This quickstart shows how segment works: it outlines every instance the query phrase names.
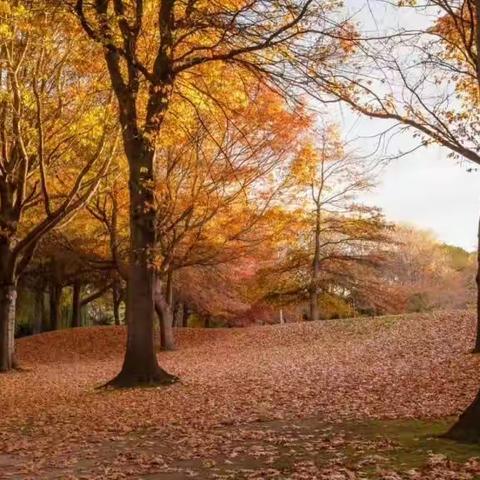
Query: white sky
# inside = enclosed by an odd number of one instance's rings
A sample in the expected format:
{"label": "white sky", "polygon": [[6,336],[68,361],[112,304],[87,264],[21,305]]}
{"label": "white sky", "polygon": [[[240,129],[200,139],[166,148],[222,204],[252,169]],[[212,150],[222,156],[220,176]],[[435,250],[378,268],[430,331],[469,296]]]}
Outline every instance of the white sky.
{"label": "white sky", "polygon": [[[377,188],[367,196],[367,201],[382,208],[388,220],[399,222],[406,222],[421,228],[433,231],[441,241],[460,246],[468,250],[476,249],[477,228],[480,211],[480,171],[468,173],[467,169],[473,165],[466,162],[460,163],[447,157],[448,151],[439,147],[422,148],[407,156],[391,162],[387,165],[380,176]],[[426,19],[406,10],[392,14],[390,7],[380,0],[346,0],[349,13],[356,13],[355,19],[365,25],[368,30],[391,28],[399,25],[410,28],[420,26]],[[390,124],[377,120],[371,120],[355,116],[344,107],[335,106],[336,112],[331,112],[339,119],[347,138],[366,136],[385,130]],[[401,151],[406,151],[415,144],[408,133],[397,136],[388,146],[387,153],[393,155]],[[366,140],[356,142],[363,152],[372,150],[372,140]]]}
{"label": "white sky", "polygon": [[467,173],[467,164],[461,165],[446,157],[446,151],[439,148],[422,149],[407,157],[391,162],[380,177],[378,186],[368,198],[369,202],[382,208],[388,219],[395,221],[406,222],[425,229],[431,230],[444,242],[462,247],[470,251],[476,250],[478,217],[480,212],[479,205],[479,194],[480,172]]}

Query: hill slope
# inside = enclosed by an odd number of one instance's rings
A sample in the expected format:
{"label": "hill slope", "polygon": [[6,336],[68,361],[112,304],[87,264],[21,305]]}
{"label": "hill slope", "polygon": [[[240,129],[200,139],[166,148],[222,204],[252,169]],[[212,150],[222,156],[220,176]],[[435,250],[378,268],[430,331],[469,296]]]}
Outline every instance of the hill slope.
{"label": "hill slope", "polygon": [[177,332],[179,351],[158,354],[161,366],[181,377],[182,382],[167,388],[105,392],[93,390],[117,373],[121,363],[125,332],[123,328],[105,327],[59,331],[23,339],[18,342],[19,359],[29,371],[0,376],[0,452],[9,449],[51,457],[71,445],[87,449],[111,437],[151,428],[166,438],[181,442],[189,452],[200,454],[207,444],[221,450],[221,444],[215,441],[215,428],[222,425],[241,424],[262,420],[319,417],[328,422],[352,418],[414,418],[441,417],[456,414],[471,400],[479,385],[480,357],[467,354],[473,342],[475,318],[471,312],[443,312],[428,315],[333,321],[235,329],[182,329]]}

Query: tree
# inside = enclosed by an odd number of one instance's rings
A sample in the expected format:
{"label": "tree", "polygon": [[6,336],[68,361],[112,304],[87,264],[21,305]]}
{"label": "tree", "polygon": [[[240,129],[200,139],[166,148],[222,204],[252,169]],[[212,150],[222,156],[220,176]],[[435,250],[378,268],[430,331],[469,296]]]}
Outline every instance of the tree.
{"label": "tree", "polygon": [[[226,72],[221,86],[229,95],[217,91],[215,103],[206,97],[200,106],[191,107],[191,103],[178,101],[172,107],[174,113],[166,119],[163,128],[166,141],[159,143],[157,162],[158,187],[154,190],[162,213],[157,225],[158,243],[154,253],[155,271],[155,308],[160,324],[160,339],[162,350],[174,349],[172,328],[175,298],[192,298],[189,290],[199,293],[197,288],[190,287],[182,280],[187,269],[214,269],[218,265],[231,263],[260,241],[259,232],[251,234],[267,211],[283,181],[281,173],[297,149],[297,139],[308,123],[301,108],[290,108],[278,94],[265,88],[254,78],[244,78],[244,85],[239,89]],[[101,268],[106,268],[111,261],[125,278],[125,249],[119,247],[126,244],[128,239],[125,192],[117,178],[124,174],[120,171],[105,181],[88,207],[89,212],[103,225],[110,244],[110,252]],[[218,90],[215,79],[207,77],[203,82],[204,91]],[[205,302],[190,301],[191,305],[202,305],[197,311],[212,313],[205,310]],[[89,233],[84,237],[100,238],[101,232]],[[176,114],[177,110],[183,114],[181,123]]]}
{"label": "tree", "polygon": [[343,308],[342,317],[353,312],[348,305],[349,299],[358,293],[360,285],[365,290],[372,287],[371,281],[367,282],[367,272],[381,263],[381,256],[374,251],[388,242],[387,227],[378,209],[356,203],[356,196],[371,186],[369,178],[377,162],[366,160],[347,151],[334,127],[326,127],[319,135],[318,145],[311,141],[307,142],[291,166],[290,192],[284,195],[291,201],[282,201],[288,206],[280,206],[272,215],[273,229],[280,229],[273,237],[278,239],[270,247],[276,254],[270,254],[263,267],[258,273],[257,284],[263,285],[257,295],[282,306],[293,304],[301,305],[307,300],[309,305],[309,319],[318,320],[321,315],[325,318],[325,312],[319,312],[319,303],[335,305],[337,309]]}
{"label": "tree", "polygon": [[437,309],[466,309],[473,303],[472,283],[474,264],[472,255],[460,248],[442,244],[429,232],[416,229],[410,226],[397,225],[391,233],[391,242],[385,256],[385,260],[379,272],[379,276],[385,284],[391,286],[390,295],[396,298],[394,304],[397,308],[391,313],[425,311],[431,311]]}
{"label": "tree", "polygon": [[[334,126],[329,126],[320,133],[319,146],[306,145],[293,166],[293,176],[299,187],[308,189],[306,208],[311,208],[308,204],[312,204],[312,233],[313,254],[309,288],[310,320],[319,320],[318,306],[322,263],[326,261],[325,252],[330,256],[338,255],[330,247],[362,241],[381,241],[383,238],[381,233],[382,225],[378,222],[379,232],[374,228],[369,231],[368,227],[374,227],[374,222],[378,219],[376,210],[357,206],[354,202],[355,196],[372,187],[370,178],[374,165],[345,150],[339,135]],[[352,224],[347,228],[348,221]]]}
{"label": "tree", "polygon": [[[51,19],[40,10],[28,10],[21,0],[12,2],[0,2],[1,29],[0,34],[1,79],[0,86],[0,354],[0,371],[7,371],[15,366],[14,351],[15,305],[18,279],[29,263],[40,240],[49,232],[70,218],[84,205],[95,190],[100,179],[105,174],[114,152],[114,145],[108,140],[112,129],[108,117],[109,98],[107,93],[98,94],[98,71],[81,66],[78,47],[79,37],[67,35],[68,19],[56,11]],[[74,85],[71,78],[77,79]]]}
{"label": "tree", "polygon": [[[158,208],[154,192],[156,181],[155,159],[158,139],[174,94],[185,95],[196,91],[195,78],[203,75],[204,67],[214,62],[242,70],[249,70],[260,76],[281,74],[285,59],[297,53],[304,57],[306,51],[323,60],[332,56],[325,43],[339,43],[331,35],[338,27],[328,23],[326,16],[334,4],[323,6],[311,0],[300,3],[288,0],[277,2],[274,9],[268,2],[258,0],[251,2],[205,2],[170,0],[146,3],[141,0],[130,2],[122,0],[98,0],[92,3],[76,0],[75,11],[87,35],[101,46],[118,104],[125,153],[128,160],[130,176],[130,252],[127,299],[128,334],[125,359],[121,372],[110,384],[118,386],[129,386],[144,383],[170,383],[177,379],[159,367],[153,346],[153,314],[154,269],[151,257],[157,243]],[[324,38],[324,42],[316,48],[312,47],[314,38]]]}
{"label": "tree", "polygon": [[[161,203],[162,215],[158,225],[158,237],[156,308],[161,320],[162,340],[173,337],[171,330],[173,319],[173,276],[178,279],[187,268],[206,268],[232,263],[261,241],[257,227],[265,215],[284,182],[282,172],[297,149],[298,139],[308,123],[302,108],[291,109],[281,97],[262,86],[255,78],[244,78],[245,85],[232,97],[220,98],[206,108],[195,108],[190,126],[183,122],[184,140],[165,146],[159,153],[159,178],[162,188],[156,191]],[[164,131],[178,128],[177,121],[165,124]],[[162,343],[162,349],[174,348],[171,339],[168,346]],[[228,91],[235,92],[235,84]]]}
{"label": "tree", "polygon": [[[467,159],[480,165],[478,125],[480,92],[480,21],[480,0],[428,0],[422,7],[432,15],[433,21],[420,31],[404,29],[379,35],[375,38],[355,33],[347,38],[356,54],[352,61],[354,68],[341,74],[326,78],[323,74],[311,76],[308,89],[315,85],[323,92],[347,103],[356,111],[369,117],[393,121],[414,131],[414,136],[420,137],[422,145],[437,143],[449,149],[451,157]],[[448,433],[447,437],[459,439],[480,438],[480,393]],[[419,6],[416,1],[401,2],[397,8],[415,8]],[[480,310],[477,324],[480,329]]]}

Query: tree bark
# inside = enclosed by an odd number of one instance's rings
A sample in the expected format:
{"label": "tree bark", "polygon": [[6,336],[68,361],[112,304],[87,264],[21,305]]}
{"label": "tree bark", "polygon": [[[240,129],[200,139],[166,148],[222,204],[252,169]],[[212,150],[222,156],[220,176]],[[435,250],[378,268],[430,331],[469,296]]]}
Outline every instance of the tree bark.
{"label": "tree bark", "polygon": [[114,321],[115,325],[119,326],[121,323],[120,315],[121,293],[120,287],[118,281],[115,281],[112,287],[112,300],[114,317]]}
{"label": "tree bark", "polygon": [[60,326],[60,302],[62,287],[53,281],[50,285],[49,299],[50,307],[50,330],[58,330]]}
{"label": "tree bark", "polygon": [[81,326],[81,283],[77,281],[73,284],[72,303],[72,320],[71,324],[72,328],[76,328]]}
{"label": "tree bark", "polygon": [[321,221],[321,213],[320,204],[318,200],[316,210],[316,220],[314,238],[314,254],[312,262],[312,273],[310,291],[310,320],[315,321],[319,320],[318,298],[319,294],[319,290],[318,285],[320,273],[320,243]]}
{"label": "tree bark", "polygon": [[162,290],[162,283],[160,278],[157,274],[155,281],[155,309],[159,320],[160,332],[160,342],[161,350],[166,351],[172,351],[176,350],[173,332],[173,315],[174,315],[172,303],[171,279],[167,284],[167,295],[166,298]]}
{"label": "tree bark", "polygon": [[473,401],[447,433],[443,435],[446,438],[459,441],[476,443],[480,442],[480,390]]}
{"label": "tree bark", "polygon": [[14,348],[15,324],[15,317],[16,299],[17,293],[15,284],[14,284],[0,286],[0,371],[5,372],[10,370],[15,367]]}
{"label": "tree bark", "polygon": [[144,143],[132,137],[128,138],[129,132],[124,132],[124,144],[130,167],[130,180],[129,184],[130,200],[130,247],[129,270],[127,288],[127,343],[124,361],[121,371],[107,386],[122,387],[132,387],[141,385],[170,384],[177,381],[177,377],[169,374],[159,366],[155,351],[154,338],[154,277],[153,254],[156,244],[156,219],[155,200],[152,189],[154,181],[154,148],[147,149]]}
{"label": "tree bark", "polygon": [[309,320],[313,321],[317,321],[319,319],[318,300],[318,291],[313,286],[310,292],[310,311]]}
{"label": "tree bark", "polygon": [[182,318],[182,306],[181,302],[176,301],[174,304],[173,315],[173,327],[181,327],[181,323],[180,319]]}
{"label": "tree bark", "polygon": [[116,326],[120,326],[121,325],[120,314],[120,302],[119,302],[115,300],[113,303],[114,322],[114,323]]}
{"label": "tree bark", "polygon": [[211,326],[211,318],[210,314],[206,314],[204,318],[204,328],[210,328]]}
{"label": "tree bark", "polygon": [[472,353],[480,353],[480,218],[479,221],[478,231],[477,258],[477,272],[476,276],[477,292],[477,313],[476,318],[477,316],[476,335],[475,345]]}
{"label": "tree bark", "polygon": [[182,317],[182,326],[183,328],[187,328],[188,326],[188,321],[190,314],[190,312],[188,307],[184,302],[183,306]]}

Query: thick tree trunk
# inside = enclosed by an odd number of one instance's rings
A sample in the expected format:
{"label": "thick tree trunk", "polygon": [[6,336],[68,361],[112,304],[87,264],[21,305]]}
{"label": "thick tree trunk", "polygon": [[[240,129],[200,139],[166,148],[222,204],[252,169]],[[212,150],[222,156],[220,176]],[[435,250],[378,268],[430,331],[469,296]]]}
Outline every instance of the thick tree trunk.
{"label": "thick tree trunk", "polygon": [[176,349],[173,331],[173,316],[174,314],[172,305],[168,300],[172,300],[171,286],[167,284],[167,296],[166,298],[162,290],[162,283],[160,278],[157,274],[155,281],[155,309],[159,320],[160,334],[160,342],[161,350],[166,351],[172,351]]}
{"label": "thick tree trunk", "polygon": [[477,256],[477,272],[476,276],[477,292],[477,314],[476,335],[475,345],[472,353],[480,353],[480,221],[479,219],[478,233]]}
{"label": "thick tree trunk", "polygon": [[7,372],[16,366],[14,351],[15,341],[16,307],[17,292],[16,263],[12,253],[12,248],[8,241],[0,236],[0,372]]}
{"label": "thick tree trunk", "polygon": [[111,381],[107,385],[118,387],[131,387],[140,385],[169,384],[177,381],[177,377],[169,374],[160,367],[157,360],[154,343],[154,278],[153,255],[156,244],[156,220],[155,201],[152,190],[152,185],[154,181],[154,150],[147,150],[144,144],[135,139],[124,137],[127,156],[130,164],[130,180],[129,184],[130,198],[130,236],[131,240],[127,292],[127,343],[124,361],[121,372]]}
{"label": "thick tree trunk", "polygon": [[76,281],[73,285],[72,302],[72,320],[71,324],[72,328],[76,328],[81,326],[81,283]]}
{"label": "thick tree trunk", "polygon": [[17,294],[15,284],[5,285],[0,286],[0,371],[5,372],[10,370],[15,367],[14,348],[15,322],[15,318],[16,298]]}
{"label": "thick tree trunk", "polygon": [[[159,367],[154,346],[154,265],[156,244],[157,217],[155,191],[155,146],[172,96],[174,80],[173,62],[174,30],[174,14],[175,1],[161,1],[159,11],[159,28],[161,47],[153,63],[152,75],[149,81],[145,112],[139,112],[137,103],[140,83],[140,71],[133,61],[129,63],[127,84],[124,78],[119,54],[109,49],[104,49],[104,55],[111,81],[119,106],[119,118],[122,128],[123,146],[129,164],[130,224],[130,234],[129,263],[126,312],[127,322],[127,344],[125,358],[121,372],[108,384],[114,386],[132,386],[144,384],[170,384],[178,379]],[[128,32],[122,29],[123,38],[128,45],[128,56],[134,59],[137,51],[137,38],[138,34],[127,28]],[[103,14],[107,12],[109,2],[96,2],[97,12]],[[82,18],[83,14],[81,2],[77,2],[77,12]],[[145,119],[140,128],[140,118]]]}
{"label": "thick tree trunk", "polygon": [[473,402],[471,404],[458,419],[458,420],[444,436],[446,438],[459,441],[476,443],[480,442],[480,390]]}

